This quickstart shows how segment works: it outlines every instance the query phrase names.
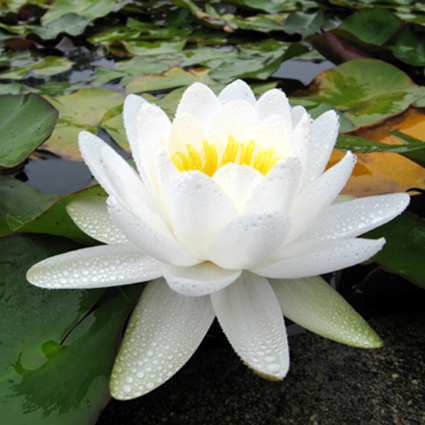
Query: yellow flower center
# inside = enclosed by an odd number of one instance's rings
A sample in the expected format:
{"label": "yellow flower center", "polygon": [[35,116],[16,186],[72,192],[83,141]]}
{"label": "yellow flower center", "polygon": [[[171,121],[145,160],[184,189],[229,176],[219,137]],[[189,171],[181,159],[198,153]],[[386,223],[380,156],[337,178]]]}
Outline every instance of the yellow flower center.
{"label": "yellow flower center", "polygon": [[254,155],[255,145],[255,141],[251,140],[246,143],[236,142],[230,134],[225,151],[219,160],[216,147],[203,140],[203,149],[199,152],[190,144],[186,144],[187,154],[179,151],[174,153],[170,158],[180,172],[194,170],[198,170],[209,176],[213,176],[217,169],[228,163],[233,163],[241,165],[248,165],[265,175],[268,173],[273,166],[280,158],[274,156],[274,149],[262,150]]}

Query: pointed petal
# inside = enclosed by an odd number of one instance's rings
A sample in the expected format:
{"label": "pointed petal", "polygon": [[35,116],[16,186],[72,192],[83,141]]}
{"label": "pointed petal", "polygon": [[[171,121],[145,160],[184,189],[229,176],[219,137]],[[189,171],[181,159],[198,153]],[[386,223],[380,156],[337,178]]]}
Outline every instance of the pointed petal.
{"label": "pointed petal", "polygon": [[227,144],[229,135],[233,136],[236,142],[249,142],[253,137],[254,131],[259,122],[258,116],[252,104],[244,100],[232,100],[224,105],[217,113],[211,123],[209,131],[209,134],[212,140],[216,137],[223,143]]}
{"label": "pointed petal", "polygon": [[189,172],[181,173],[177,179],[171,184],[168,196],[169,215],[174,228],[176,238],[187,246],[190,251],[199,258],[206,259],[206,250],[210,242],[219,230],[236,217],[237,213],[236,209],[233,203],[214,180],[199,171],[191,171]]}
{"label": "pointed petal", "polygon": [[90,197],[74,199],[67,204],[66,209],[74,222],[82,231],[98,241],[108,244],[118,244],[127,242],[127,239],[112,221],[108,212],[106,202],[107,198],[98,196],[99,197]]}
{"label": "pointed petal", "polygon": [[223,268],[236,270],[241,269],[250,269],[258,266],[264,263],[283,242],[284,239],[289,232],[291,224],[289,219],[282,213],[270,211],[262,211],[238,217],[221,230],[213,240],[208,250],[208,259]]}
{"label": "pointed petal", "polygon": [[259,116],[260,120],[262,120],[272,115],[278,114],[283,117],[287,127],[292,129],[292,124],[291,109],[286,94],[282,91],[278,89],[273,89],[264,93],[255,104],[255,108]]}
{"label": "pointed petal", "polygon": [[328,162],[337,138],[339,130],[339,117],[335,111],[328,111],[324,113],[313,122],[312,129],[312,135],[311,146],[307,161],[307,166],[305,172],[305,184],[308,184],[315,180],[323,173]]}
{"label": "pointed petal", "polygon": [[293,128],[295,128],[303,117],[306,115],[310,117],[310,116],[307,112],[303,106],[297,105],[298,106],[294,106],[291,110],[292,124]]}
{"label": "pointed petal", "polygon": [[105,245],[81,249],[45,259],[32,267],[27,273],[27,280],[35,286],[51,289],[83,289],[114,286],[143,282],[161,276],[163,271],[163,264],[140,251],[131,243],[115,245]]}
{"label": "pointed petal", "polygon": [[[313,276],[338,270],[358,264],[370,258],[380,250],[386,241],[382,238],[377,240],[359,239],[351,239],[335,240],[312,242],[294,243],[287,245],[283,251],[275,254],[276,258],[279,254],[281,259],[266,266],[255,269],[254,272],[266,277],[287,279],[292,278],[299,278]],[[286,259],[282,256],[286,254]]]}
{"label": "pointed petal", "polygon": [[236,80],[225,87],[221,92],[218,97],[218,99],[222,106],[229,102],[235,100],[245,100],[251,104],[255,104],[256,100],[255,96],[248,84],[241,80]]}
{"label": "pointed petal", "polygon": [[290,153],[299,158],[304,171],[307,164],[307,160],[311,146],[311,142],[312,122],[311,118],[308,114],[304,114],[299,121],[289,134],[289,147]]}
{"label": "pointed petal", "polygon": [[376,348],[382,346],[382,341],[366,322],[344,299],[341,295],[319,276],[302,279],[278,280],[270,280],[279,302],[284,316],[313,332],[330,339],[352,346],[366,348]]}
{"label": "pointed petal", "polygon": [[290,145],[289,141],[291,133],[291,129],[287,124],[285,118],[281,115],[274,114],[269,116],[261,121],[253,130],[253,133],[251,137],[256,143],[260,150],[264,150],[273,149],[273,156],[280,158],[284,157],[290,153]]}
{"label": "pointed petal", "polygon": [[281,379],[286,376],[289,368],[289,353],[285,327],[280,308],[275,295],[270,285],[266,279],[245,271],[238,280],[228,287],[211,295],[212,303],[219,322],[235,351],[248,366],[261,375],[273,379]]}
{"label": "pointed petal", "polygon": [[163,279],[148,284],[142,294],[141,298],[132,315],[125,333],[124,339],[113,369],[110,384],[111,395],[115,398],[121,400],[129,400],[148,393],[162,384],[174,375],[187,362],[201,342],[214,319],[214,314],[209,297],[186,297],[178,294],[171,290]]}
{"label": "pointed petal", "polygon": [[353,169],[355,162],[355,157],[348,151],[343,159],[327,171],[318,179],[298,196],[294,202],[289,215],[293,222],[293,227],[288,240],[293,240],[308,228],[311,224],[336,198],[345,185]]}
{"label": "pointed petal", "polygon": [[133,157],[144,182],[150,184],[152,191],[156,191],[155,182],[156,178],[155,169],[155,162],[158,151],[162,146],[166,148],[166,146],[171,128],[171,123],[168,117],[162,109],[146,102],[141,109],[138,122],[138,129],[140,142],[137,150],[133,151]]}
{"label": "pointed petal", "polygon": [[332,205],[320,215],[318,219],[297,241],[319,240],[356,237],[384,224],[391,220],[402,212],[409,205],[410,198],[408,194],[400,193],[361,198],[350,201]]}
{"label": "pointed petal", "polygon": [[173,238],[158,232],[154,229],[150,227],[142,220],[137,218],[112,197],[108,197],[108,210],[113,220],[125,236],[136,246],[143,251],[162,262],[178,266],[190,266],[200,262],[189,253],[185,246],[178,242]]}
{"label": "pointed petal", "polygon": [[251,195],[245,207],[244,212],[253,212],[261,210],[265,210],[278,211],[284,213],[288,212],[297,193],[302,174],[301,163],[297,157],[288,156],[277,162],[269,172],[251,192]]}
{"label": "pointed petal", "polygon": [[181,114],[190,114],[204,126],[207,127],[216,113],[220,106],[217,96],[214,93],[209,87],[201,83],[197,82],[188,87],[188,88],[184,93],[179,103],[176,114],[176,117]]}
{"label": "pointed petal", "polygon": [[104,147],[108,145],[103,140],[93,134],[86,131],[79,132],[79,145],[82,156],[91,173],[109,195],[109,193],[113,192],[113,187],[108,176],[105,171],[101,159],[101,152]]}
{"label": "pointed petal", "polygon": [[124,124],[128,141],[129,141],[131,150],[133,154],[139,150],[140,140],[138,128],[138,122],[141,108],[146,102],[146,100],[139,96],[131,94],[126,97],[124,104],[123,112]]}
{"label": "pointed petal", "polygon": [[263,176],[260,172],[249,166],[243,166],[232,163],[228,163],[216,171],[212,179],[217,182],[221,188],[233,202],[237,208],[238,212],[242,212],[245,206],[246,201],[250,196],[252,192],[259,182],[263,180]]}
{"label": "pointed petal", "polygon": [[184,267],[166,266],[164,273],[164,277],[171,289],[182,295],[196,297],[210,294],[224,288],[236,280],[241,274],[241,270],[229,270],[223,269],[210,262],[204,262],[191,267]]}
{"label": "pointed petal", "polygon": [[167,151],[171,156],[176,152],[180,152],[187,154],[186,144],[190,144],[198,152],[203,149],[202,141],[206,140],[206,136],[203,125],[192,115],[185,113],[181,113],[174,118],[169,138],[169,144],[167,147]]}

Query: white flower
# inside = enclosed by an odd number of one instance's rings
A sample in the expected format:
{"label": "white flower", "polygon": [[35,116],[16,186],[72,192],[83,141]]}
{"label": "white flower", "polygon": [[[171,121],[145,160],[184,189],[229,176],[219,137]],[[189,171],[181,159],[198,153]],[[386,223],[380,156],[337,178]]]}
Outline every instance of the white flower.
{"label": "white flower", "polygon": [[350,152],[336,165],[324,172],[338,133],[338,119],[335,111],[326,112],[314,122],[302,107],[291,108],[284,93],[275,89],[268,91],[257,101],[249,87],[243,81],[234,81],[217,96],[203,84],[195,83],[185,91],[172,124],[161,109],[134,95],[128,97],[124,106],[124,122],[138,173],[122,158],[96,136],[86,132],[80,134],[80,147],[84,160],[110,197],[78,200],[69,204],[68,212],[82,230],[105,245],[83,249],[47,259],[31,267],[27,279],[35,285],[47,288],[88,288],[121,285],[161,278],[148,284],[130,320],[111,378],[111,393],[117,399],[129,399],[142,395],[159,386],[179,370],[195,351],[216,316],[231,344],[243,361],[260,374],[273,379],[283,379],[289,368],[288,345],[282,313],[308,329],[330,338],[355,346],[377,347],[382,341],[343,299],[317,275],[348,267],[368,259],[381,249],[385,240],[368,240],[355,237],[388,221],[404,210],[410,198],[405,194],[377,196],[340,203],[334,202],[352,172],[355,158]]}

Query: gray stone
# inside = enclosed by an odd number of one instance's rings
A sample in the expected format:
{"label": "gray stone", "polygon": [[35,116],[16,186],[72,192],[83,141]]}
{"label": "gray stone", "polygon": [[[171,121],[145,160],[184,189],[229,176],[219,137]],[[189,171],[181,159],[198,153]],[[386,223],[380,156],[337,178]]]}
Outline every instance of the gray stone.
{"label": "gray stone", "polygon": [[409,315],[385,317],[374,320],[370,323],[385,341],[385,347],[375,350],[364,350],[345,346],[309,333],[290,337],[291,365],[289,374],[283,381],[271,382],[258,377],[241,362],[228,345],[208,350],[200,349],[179,373],[161,387],[143,397],[127,402],[112,401],[106,408],[97,425],[191,424],[214,425],[280,425],[284,424],[311,425],[425,425],[425,312]]}

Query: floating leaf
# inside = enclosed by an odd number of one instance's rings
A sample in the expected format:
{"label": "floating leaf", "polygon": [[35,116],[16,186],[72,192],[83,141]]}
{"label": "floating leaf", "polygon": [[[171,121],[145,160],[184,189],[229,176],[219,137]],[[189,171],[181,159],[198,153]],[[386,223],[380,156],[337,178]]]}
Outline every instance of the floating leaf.
{"label": "floating leaf", "polygon": [[304,105],[308,109],[313,109],[324,103],[332,106],[356,126],[366,125],[379,120],[389,115],[400,112],[416,101],[425,98],[425,87],[418,86],[404,73],[397,68],[382,61],[366,59],[358,59],[343,64],[337,67],[322,72],[313,82],[309,90],[296,92],[292,95],[291,103]]}
{"label": "floating leaf", "polygon": [[88,290],[50,291],[34,287],[26,281],[25,274],[29,267],[43,258],[80,247],[74,243],[60,238],[14,235],[0,240],[0,267],[2,271],[0,278],[0,299],[2,338],[0,349],[0,390],[0,414],[5,424],[55,425],[92,425],[109,399],[108,383],[123,323],[128,312],[140,293],[141,287],[134,286],[120,290],[107,291],[108,295],[99,306],[95,304],[105,290]]}
{"label": "floating leaf", "polygon": [[124,94],[108,90],[93,88],[89,88],[80,90],[72,94],[56,97],[45,96],[59,111],[59,118],[53,134],[45,143],[43,147],[73,160],[81,160],[77,142],[80,131],[86,130],[96,134],[100,124],[105,114],[109,111],[123,104],[125,98]]}
{"label": "floating leaf", "polygon": [[77,36],[83,34],[87,27],[91,21],[90,19],[79,15],[75,13],[68,13],[59,17],[59,18],[49,22],[46,25],[34,28],[33,32],[45,40],[55,39],[58,35],[62,33],[66,33],[72,36]]}
{"label": "floating leaf", "polygon": [[44,141],[51,134],[56,122],[58,112],[49,102],[37,95],[31,94],[25,95],[0,95],[0,167],[12,167],[17,165],[26,159],[28,155]]}
{"label": "floating leaf", "polygon": [[92,196],[105,196],[106,194],[98,184],[67,195],[58,199],[46,209],[42,212],[29,218],[27,213],[22,218],[22,214],[13,215],[9,211],[7,219],[9,227],[15,232],[30,233],[41,233],[66,237],[74,240],[80,243],[89,244],[94,244],[98,243],[79,229],[67,213],[66,208],[67,204],[72,200],[78,198]]}
{"label": "floating leaf", "polygon": [[160,55],[170,53],[174,53],[180,51],[184,48],[186,41],[184,38],[183,40],[171,41],[152,41],[154,42],[138,40],[134,41],[123,41],[122,43],[128,52],[133,55],[142,56],[149,56]]}
{"label": "floating leaf", "polygon": [[25,77],[28,73],[32,71],[36,76],[48,76],[64,72],[70,69],[72,65],[71,61],[66,58],[62,58],[53,56],[47,56],[39,61],[31,64],[20,67],[16,67],[10,70],[7,70],[0,73],[0,78],[15,79],[20,79]]}
{"label": "floating leaf", "polygon": [[12,216],[14,221],[24,222],[37,216],[49,207],[58,197],[57,195],[47,194],[42,193],[28,185],[16,179],[0,176],[0,237],[12,233],[12,230],[7,222]]}
{"label": "floating leaf", "polygon": [[409,213],[405,213],[388,223],[370,232],[365,236],[373,238],[385,237],[386,241],[384,249],[374,256],[370,261],[376,261],[380,266],[386,270],[400,275],[425,289],[425,273],[423,263],[425,256],[425,219]]}

